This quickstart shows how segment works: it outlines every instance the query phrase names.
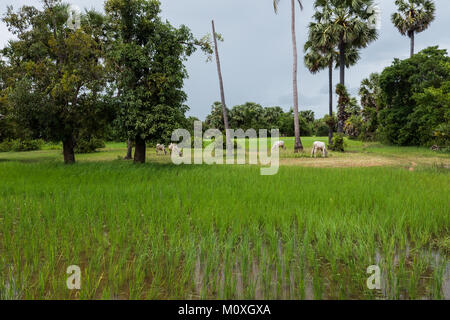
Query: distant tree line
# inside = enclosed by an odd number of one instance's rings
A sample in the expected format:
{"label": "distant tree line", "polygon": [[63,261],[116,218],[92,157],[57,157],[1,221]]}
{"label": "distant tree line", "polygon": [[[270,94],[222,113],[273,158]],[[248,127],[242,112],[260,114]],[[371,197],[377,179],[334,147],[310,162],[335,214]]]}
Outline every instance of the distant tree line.
{"label": "distant tree line", "polygon": [[[395,59],[393,63],[379,74],[375,73],[362,80],[359,92],[359,100],[349,94],[345,86],[339,84],[336,89],[339,113],[337,117],[333,112],[331,117],[327,115],[320,119],[315,119],[314,111],[306,110],[299,112],[300,131],[302,136],[328,136],[330,127],[333,133],[338,131],[337,125],[340,121],[344,124],[343,133],[351,138],[369,141],[380,141],[395,145],[437,146],[449,147],[450,135],[450,61],[446,50],[441,50],[436,47],[430,47],[404,60]],[[280,107],[262,107],[259,103],[249,102],[232,107],[228,112],[231,129],[279,129],[282,136],[294,136],[293,109],[286,112]],[[214,102],[204,124],[204,129],[213,128],[224,129],[221,102]]]}
{"label": "distant tree line", "polygon": [[[280,135],[293,137],[295,133],[293,108],[286,112],[280,106],[268,107],[262,107],[259,103],[247,102],[241,105],[237,105],[227,112],[229,117],[230,125],[231,129],[240,129],[247,130],[251,128],[256,130],[263,129],[279,129]],[[311,110],[304,110],[299,112],[299,116],[300,132],[302,136],[328,136],[328,127],[324,119],[315,119],[315,113]],[[220,102],[215,102],[211,107],[211,111],[204,122],[203,129],[216,128],[220,130],[224,130],[222,110],[222,106]]]}

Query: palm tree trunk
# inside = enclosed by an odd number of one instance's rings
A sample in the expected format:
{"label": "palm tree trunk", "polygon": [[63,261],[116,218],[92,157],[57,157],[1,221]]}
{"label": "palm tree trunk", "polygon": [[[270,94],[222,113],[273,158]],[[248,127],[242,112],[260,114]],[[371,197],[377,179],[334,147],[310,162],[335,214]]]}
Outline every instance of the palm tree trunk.
{"label": "palm tree trunk", "polygon": [[[343,35],[341,35],[340,38],[339,48],[340,70],[340,84],[344,86],[345,86],[345,65],[346,67],[345,60],[345,43],[343,40]],[[343,121],[338,121],[338,133],[342,133],[344,130],[344,126],[342,122]]]}
{"label": "palm tree trunk", "polygon": [[415,40],[415,36],[414,31],[411,31],[409,37],[410,35],[410,56],[411,58],[414,54]]}
{"label": "palm tree trunk", "polygon": [[297,48],[295,26],[295,0],[291,0],[292,19],[291,30],[292,34],[293,52],[293,94],[294,104],[293,108],[294,114],[294,121],[295,137],[294,152],[297,153],[303,150],[302,143],[300,137],[299,117],[298,108],[298,94],[297,77],[298,61]]}
{"label": "palm tree trunk", "polygon": [[340,68],[340,84],[345,85],[345,44],[343,40],[343,35],[341,35],[341,38],[339,46],[339,50]]}
{"label": "palm tree trunk", "polygon": [[221,71],[221,67],[216,36],[214,20],[212,20],[212,29],[214,42],[216,61],[220,87],[221,100],[223,116],[226,138],[227,154],[231,154],[233,151],[233,146],[231,143],[231,139],[230,135],[228,131],[230,129],[229,125],[227,109],[226,106],[224,89],[223,80]]}
{"label": "palm tree trunk", "polygon": [[[333,70],[333,61],[330,61],[329,66],[329,114],[331,118],[333,115]],[[329,137],[328,139],[330,145],[333,135],[333,129],[330,125],[329,130]]]}

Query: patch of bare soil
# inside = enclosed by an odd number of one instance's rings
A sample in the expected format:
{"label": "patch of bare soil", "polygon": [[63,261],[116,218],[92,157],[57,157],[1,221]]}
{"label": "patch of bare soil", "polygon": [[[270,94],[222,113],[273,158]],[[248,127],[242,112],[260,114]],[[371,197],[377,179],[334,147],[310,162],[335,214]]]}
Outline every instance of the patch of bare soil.
{"label": "patch of bare soil", "polygon": [[375,155],[352,155],[348,157],[315,158],[290,158],[280,159],[280,165],[293,166],[335,168],[358,167],[371,167],[394,166],[406,167],[410,171],[414,171],[417,166],[429,166],[435,164],[440,164],[446,167],[450,167],[450,159],[423,157],[418,157],[413,159],[404,157],[387,157]]}

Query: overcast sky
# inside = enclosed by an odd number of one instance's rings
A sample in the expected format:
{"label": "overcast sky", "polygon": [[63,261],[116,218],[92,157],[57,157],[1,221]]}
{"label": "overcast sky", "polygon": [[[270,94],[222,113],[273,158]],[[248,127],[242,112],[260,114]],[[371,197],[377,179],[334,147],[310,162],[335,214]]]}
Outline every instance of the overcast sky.
{"label": "overcast sky", "polygon": [[[200,37],[211,32],[211,19],[215,20],[217,32],[222,34],[225,41],[219,45],[227,106],[230,107],[250,101],[259,103],[264,106],[280,106],[287,110],[292,106],[292,49],[290,29],[290,5],[288,0],[281,1],[278,16],[273,13],[272,0],[162,0],[162,15],[176,26],[184,24],[190,27],[195,36]],[[380,72],[396,58],[405,59],[409,54],[409,39],[400,35],[390,21],[390,16],[395,10],[394,0],[378,0],[382,16],[382,21],[379,39],[361,52],[361,59],[358,64],[346,71],[346,83],[352,94],[356,94],[361,80],[373,72]],[[327,70],[315,75],[310,74],[304,66],[302,49],[307,37],[307,27],[313,13],[312,0],[303,0],[304,10],[297,9],[297,38],[299,50],[299,76],[300,110],[312,109],[319,118],[328,112],[328,77]],[[187,103],[190,108],[188,114],[204,119],[209,112],[213,102],[220,100],[219,88],[215,60],[206,64],[206,57],[200,52],[196,52],[187,63],[189,78],[185,83],[185,90],[188,95]],[[437,16],[429,29],[416,36],[416,52],[432,45],[437,45],[450,51],[450,0],[435,0]],[[40,6],[38,0],[0,0],[0,10],[2,17],[5,13],[7,5],[12,5],[17,8],[25,4]],[[68,2],[83,8],[94,7],[101,11],[103,7],[103,0],[72,0]],[[4,23],[0,21],[0,46],[3,47],[11,37]],[[334,84],[338,82],[338,71],[334,72]]]}

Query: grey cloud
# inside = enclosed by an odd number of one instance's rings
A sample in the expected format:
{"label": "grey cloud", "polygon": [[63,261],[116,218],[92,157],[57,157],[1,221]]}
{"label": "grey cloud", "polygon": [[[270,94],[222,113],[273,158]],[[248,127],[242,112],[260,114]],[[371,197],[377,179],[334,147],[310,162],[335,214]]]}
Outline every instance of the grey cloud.
{"label": "grey cloud", "polygon": [[[227,103],[230,107],[249,101],[254,101],[264,106],[281,105],[286,111],[292,104],[292,48],[290,30],[290,7],[288,1],[282,1],[278,16],[274,14],[271,0],[167,0],[162,2],[162,15],[176,26],[184,24],[190,27],[195,36],[200,37],[211,31],[211,19],[215,19],[217,31],[223,34],[225,41],[220,44],[220,50]],[[346,83],[352,93],[356,95],[361,80],[373,72],[380,72],[396,58],[408,58],[409,46],[408,38],[400,35],[390,21],[390,15],[395,9],[394,0],[378,0],[382,13],[382,23],[379,39],[361,52],[361,59],[358,64],[346,71]],[[307,27],[313,13],[312,1],[306,1],[304,11],[297,10],[297,38],[299,50],[299,78],[300,108],[313,108],[317,116],[323,116],[328,111],[328,72],[324,71],[312,76],[304,66],[302,47],[307,37]],[[186,64],[190,78],[185,83],[185,90],[189,97],[187,103],[191,109],[188,114],[204,119],[209,112],[211,104],[220,98],[215,62],[205,64],[205,56],[197,51]],[[440,47],[450,50],[450,41],[448,37],[450,8],[447,0],[436,0],[437,17],[429,29],[417,36],[416,41],[417,51],[440,43]],[[0,14],[4,14],[7,4],[13,4],[16,8],[24,4],[36,5],[38,0],[0,0]],[[103,0],[66,0],[80,7],[94,7],[100,11],[103,6]],[[2,21],[0,24],[0,46],[4,46],[11,37]],[[335,85],[338,81],[338,72],[334,72],[333,80]]]}

